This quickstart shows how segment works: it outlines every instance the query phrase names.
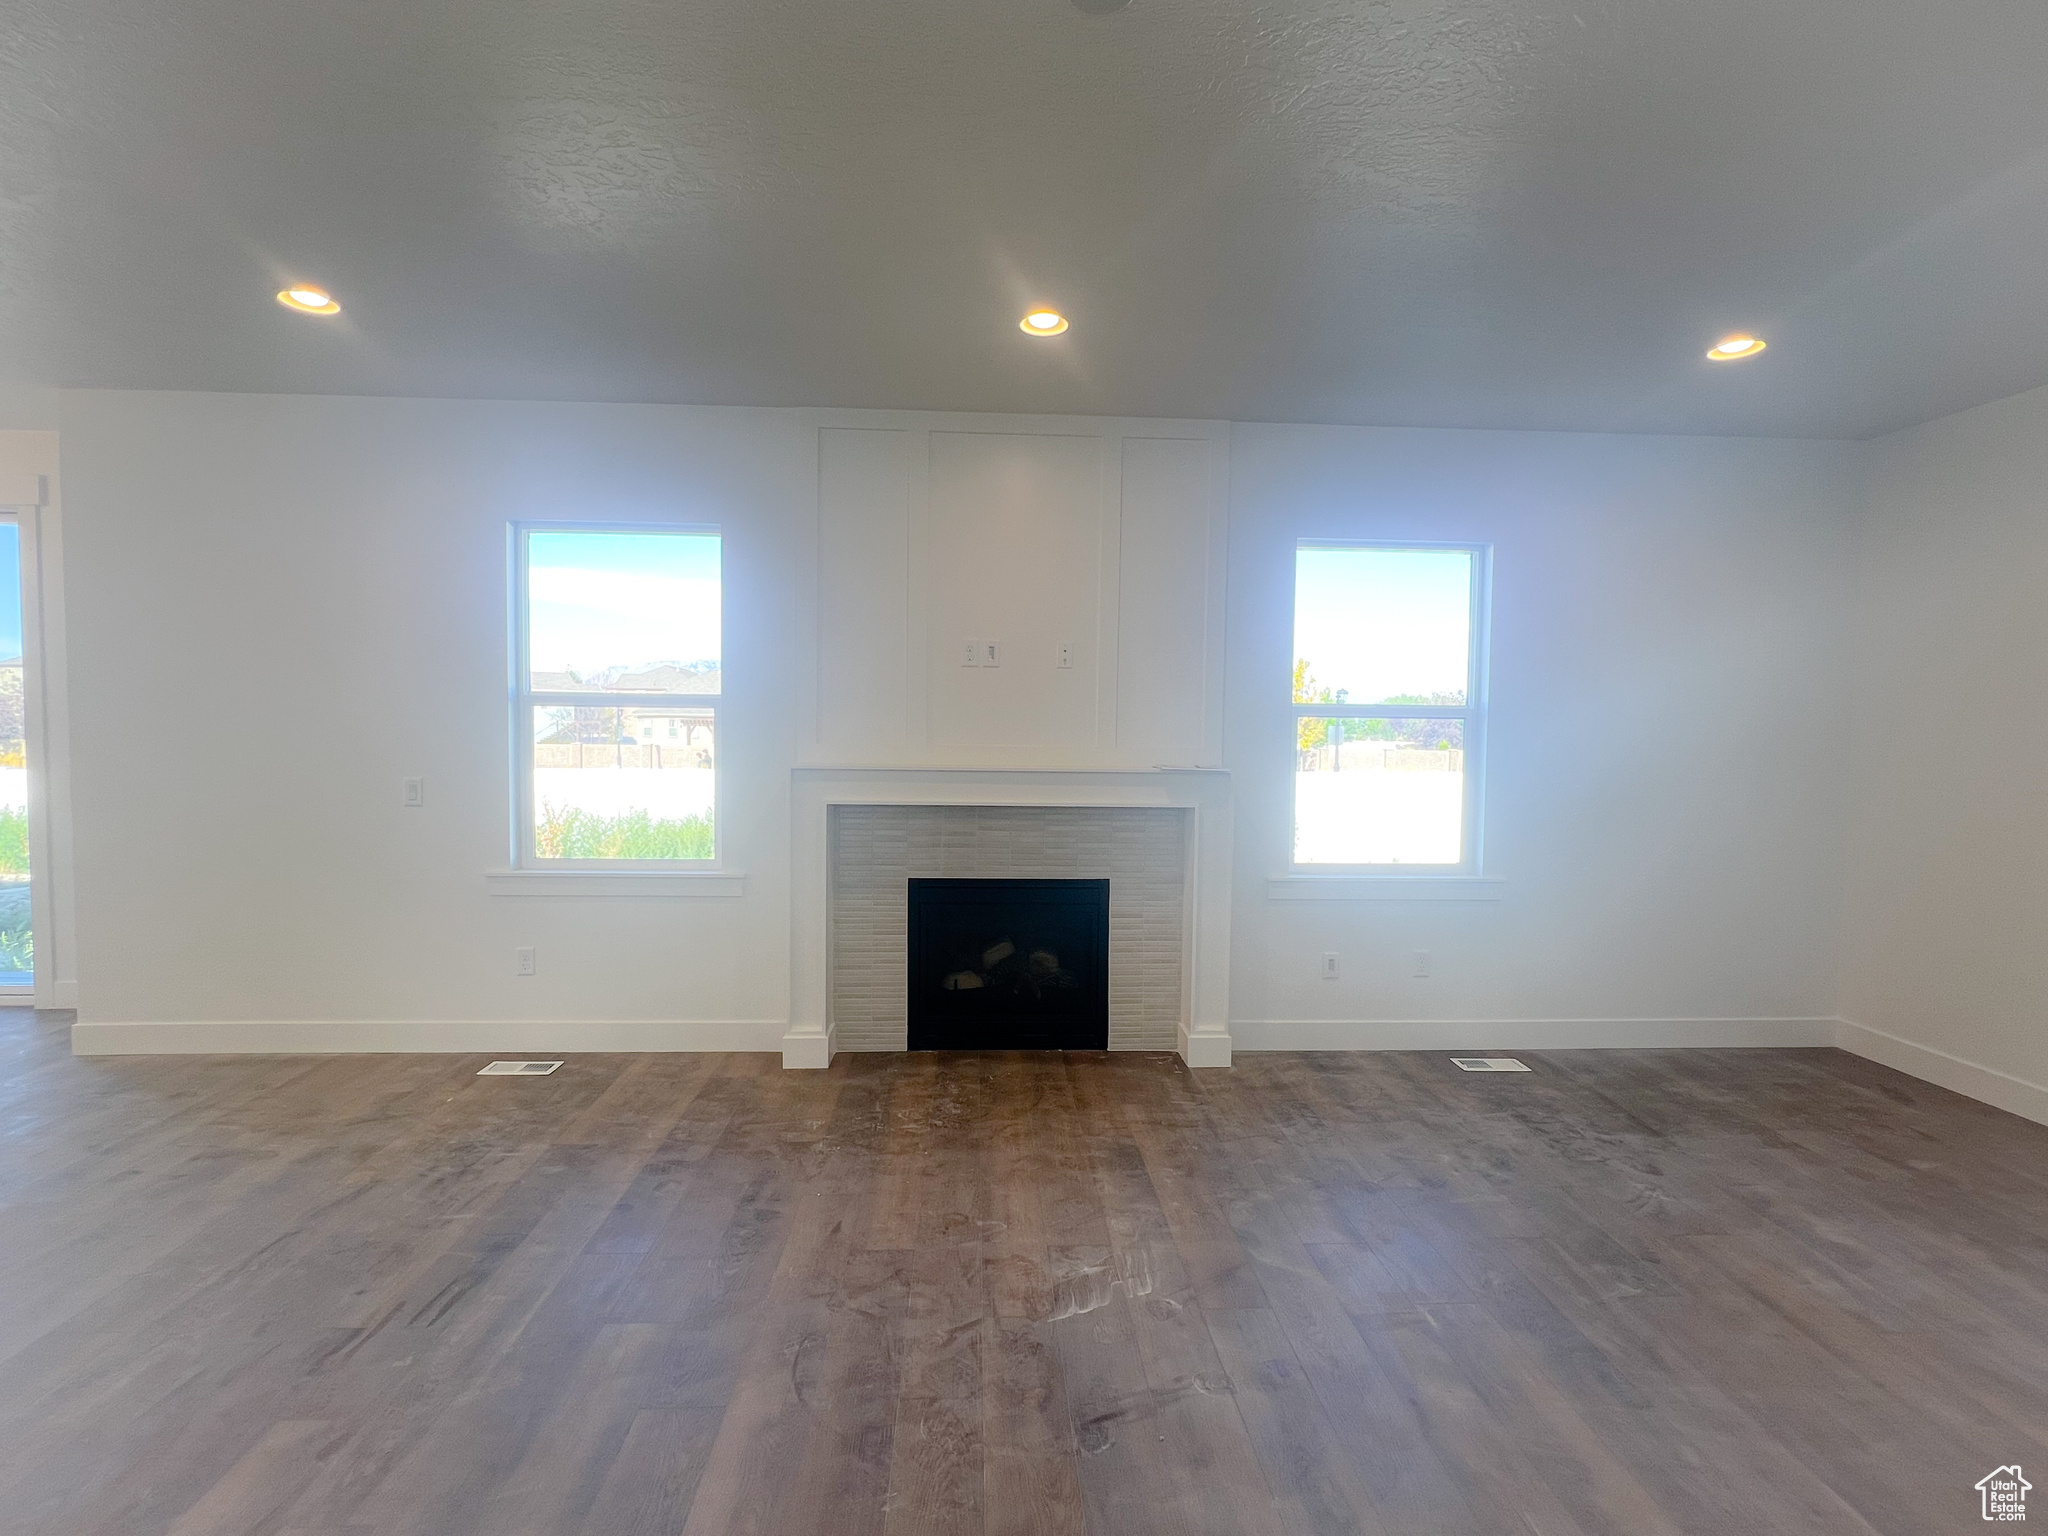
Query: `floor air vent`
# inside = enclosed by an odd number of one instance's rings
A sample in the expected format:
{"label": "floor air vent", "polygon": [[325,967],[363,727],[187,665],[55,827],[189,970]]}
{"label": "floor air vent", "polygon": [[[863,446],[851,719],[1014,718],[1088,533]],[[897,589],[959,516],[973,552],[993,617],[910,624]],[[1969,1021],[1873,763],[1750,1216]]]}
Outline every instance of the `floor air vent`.
{"label": "floor air vent", "polygon": [[481,1069],[477,1075],[545,1075],[553,1072],[563,1064],[561,1060],[501,1060],[491,1062]]}
{"label": "floor air vent", "polygon": [[1462,1070],[1469,1072],[1528,1072],[1532,1070],[1519,1060],[1505,1057],[1453,1057],[1452,1062]]}

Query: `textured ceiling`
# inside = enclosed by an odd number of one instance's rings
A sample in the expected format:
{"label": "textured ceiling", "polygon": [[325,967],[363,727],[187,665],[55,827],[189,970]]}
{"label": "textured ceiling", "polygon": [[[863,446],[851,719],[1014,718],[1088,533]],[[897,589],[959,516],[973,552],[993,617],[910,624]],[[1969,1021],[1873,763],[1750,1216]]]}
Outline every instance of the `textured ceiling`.
{"label": "textured ceiling", "polygon": [[[0,377],[40,384],[825,405],[1805,435],[1869,435],[2048,381],[2048,7],[2039,0],[1283,0],[1146,0],[1094,17],[1063,0],[0,0]],[[329,323],[286,314],[269,297],[289,277],[329,285],[346,309]],[[1702,348],[1737,326],[1766,333],[1772,350],[1743,365],[1706,365]],[[1073,317],[1059,342],[1021,337],[1015,317],[1041,299]]]}

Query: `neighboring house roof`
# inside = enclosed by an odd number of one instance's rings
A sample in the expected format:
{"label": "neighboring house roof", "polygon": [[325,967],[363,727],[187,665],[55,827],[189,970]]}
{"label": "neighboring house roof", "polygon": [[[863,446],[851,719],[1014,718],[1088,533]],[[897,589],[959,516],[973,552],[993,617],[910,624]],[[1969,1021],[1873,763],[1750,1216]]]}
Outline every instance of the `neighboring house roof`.
{"label": "neighboring house roof", "polygon": [[721,669],[715,665],[694,664],[687,666],[666,663],[643,669],[618,672],[606,681],[605,686],[615,690],[706,695],[715,695],[721,691]]}
{"label": "neighboring house roof", "polygon": [[533,672],[530,689],[535,692],[573,692],[612,691],[653,694],[718,695],[722,687],[722,670],[716,663],[661,663],[638,669],[611,669],[588,678],[579,678],[571,672]]}

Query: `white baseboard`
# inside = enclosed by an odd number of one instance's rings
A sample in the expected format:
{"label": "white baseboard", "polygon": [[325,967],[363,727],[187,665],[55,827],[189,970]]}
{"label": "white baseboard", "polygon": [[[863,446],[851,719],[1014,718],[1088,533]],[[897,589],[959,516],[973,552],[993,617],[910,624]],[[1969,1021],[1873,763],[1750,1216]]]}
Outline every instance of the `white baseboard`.
{"label": "white baseboard", "polygon": [[[1804,1047],[1832,1045],[2033,1121],[2048,1124],[2048,1087],[1852,1021],[1828,1018],[1723,1018],[1704,1019],[1238,1020],[1228,1033],[1180,1033],[1179,1052],[1192,1067],[1228,1066],[1234,1051]],[[81,1022],[72,1025],[72,1048],[77,1055],[724,1051],[781,1051],[785,1067],[828,1067],[836,1044],[829,1033],[786,1033],[782,1020],[678,1021],[392,1021],[292,1020]]]}
{"label": "white baseboard", "polygon": [[781,1036],[780,1048],[785,1069],[819,1070],[829,1067],[836,1050],[836,1026],[828,1022],[822,1030],[814,1027],[792,1029]]}
{"label": "white baseboard", "polygon": [[1235,1020],[1230,1031],[1237,1051],[1322,1051],[1643,1048],[1806,1047],[1834,1045],[1836,1020],[1825,1017],[1761,1018],[1370,1020]]}
{"label": "white baseboard", "polygon": [[1190,1068],[1230,1067],[1234,1038],[1230,1033],[1211,1030],[1192,1031],[1183,1023],[1178,1027],[1177,1052]]}
{"label": "white baseboard", "polygon": [[652,1020],[590,1021],[498,1020],[494,1021],[284,1020],[81,1022],[72,1025],[72,1048],[75,1055],[437,1053],[512,1052],[537,1053],[680,1051],[773,1051],[779,1048],[785,1021],[763,1019],[686,1021]]}
{"label": "white baseboard", "polygon": [[1850,1020],[1837,1020],[1834,1043],[1844,1050],[2033,1121],[2048,1125],[2048,1087],[2008,1074]]}

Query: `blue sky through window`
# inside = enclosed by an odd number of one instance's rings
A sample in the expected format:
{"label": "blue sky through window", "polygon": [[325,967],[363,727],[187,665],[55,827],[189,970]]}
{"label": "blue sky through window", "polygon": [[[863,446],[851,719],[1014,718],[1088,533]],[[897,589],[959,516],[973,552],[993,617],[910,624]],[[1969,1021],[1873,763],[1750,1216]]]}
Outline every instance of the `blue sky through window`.
{"label": "blue sky through window", "polygon": [[19,527],[12,523],[0,524],[0,662],[18,661],[23,657]]}
{"label": "blue sky through window", "polygon": [[1350,704],[1372,704],[1398,697],[1431,699],[1453,694],[1462,702],[1468,683],[1473,556],[1469,551],[1302,547],[1296,553],[1295,659],[1306,660],[1316,689],[1345,690]]}
{"label": "blue sky through window", "polygon": [[572,672],[586,681],[608,671],[640,669],[661,663],[719,663],[721,626],[721,542],[718,535],[534,530],[528,534],[529,659],[533,672]]}

